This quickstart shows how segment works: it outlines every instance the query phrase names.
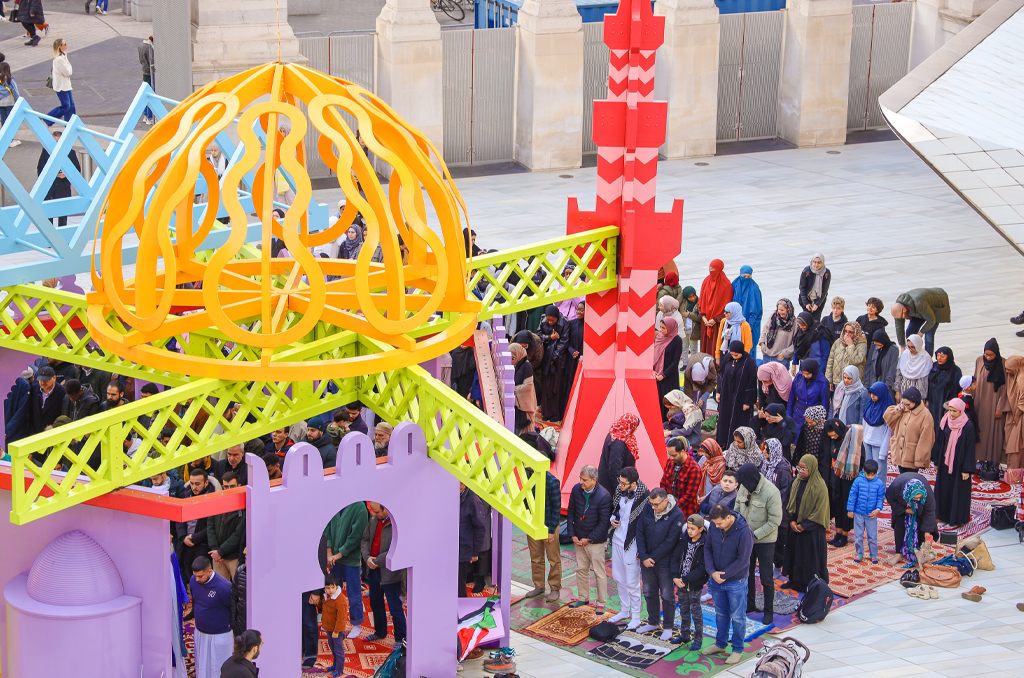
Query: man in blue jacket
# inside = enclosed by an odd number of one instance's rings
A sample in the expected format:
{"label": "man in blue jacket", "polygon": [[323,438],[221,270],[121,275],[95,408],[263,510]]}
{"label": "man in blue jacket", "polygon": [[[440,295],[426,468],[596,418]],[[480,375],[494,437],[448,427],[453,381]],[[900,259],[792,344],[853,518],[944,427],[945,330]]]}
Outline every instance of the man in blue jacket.
{"label": "man in blue jacket", "polygon": [[[686,518],[679,509],[675,498],[663,488],[655,488],[650,491],[648,504],[640,514],[636,535],[638,557],[640,561],[644,595],[648,610],[648,623],[638,628],[640,634],[662,628],[661,640],[668,641],[673,635],[675,600],[673,585],[673,563],[678,563],[682,545],[681,538]],[[664,610],[664,623],[662,627],[662,606]]]}
{"label": "man in blue jacket", "polygon": [[754,537],[744,518],[735,511],[720,504],[713,506],[708,516],[711,522],[704,549],[705,566],[711,577],[708,586],[715,605],[717,630],[715,643],[700,651],[704,656],[726,651],[730,622],[732,627],[732,652],[726,660],[726,664],[735,664],[741,662],[744,646],[747,580]]}
{"label": "man in blue jacket", "polygon": [[599,470],[591,464],[581,468],[579,483],[572,488],[567,509],[567,533],[572,539],[575,546],[577,561],[576,577],[578,598],[571,603],[569,607],[579,607],[590,603],[590,569],[593,568],[598,593],[596,614],[604,615],[607,596],[607,573],[605,559],[605,546],[610,528],[611,496],[607,490],[597,482]]}

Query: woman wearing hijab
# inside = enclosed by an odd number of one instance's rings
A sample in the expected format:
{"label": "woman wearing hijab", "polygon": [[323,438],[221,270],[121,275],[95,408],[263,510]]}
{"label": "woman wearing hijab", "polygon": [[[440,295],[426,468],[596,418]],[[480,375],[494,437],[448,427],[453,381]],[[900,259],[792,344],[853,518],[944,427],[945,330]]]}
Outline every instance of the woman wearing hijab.
{"label": "woman wearing hijab", "polygon": [[830,349],[825,375],[834,391],[842,382],[843,375],[847,367],[854,366],[858,369],[858,375],[863,372],[866,363],[867,341],[859,324],[852,322],[847,322],[841,331],[839,338],[835,340]]}
{"label": "woman wearing hijab", "polygon": [[727,468],[731,470],[737,470],[745,464],[753,464],[759,467],[763,457],[752,428],[741,426],[736,429],[733,435],[733,440],[725,454]]}
{"label": "woman wearing hijab", "polygon": [[1005,360],[1001,357],[998,343],[993,337],[985,345],[983,355],[977,358],[974,379],[975,388],[974,397],[977,410],[978,438],[976,453],[977,460],[990,468],[1001,462],[1004,446],[1004,430],[1006,415],[1010,410],[1010,404],[1007,397],[1007,379],[1005,369]]}
{"label": "woman wearing hijab", "polygon": [[752,278],[753,269],[748,265],[743,265],[740,269],[740,275],[732,281],[733,295],[733,301],[738,302],[741,306],[744,315],[750,327],[752,335],[752,345],[749,351],[752,357],[756,357],[756,349],[759,341],[761,329],[761,321],[763,314],[763,302],[760,287]]}
{"label": "woman wearing hijab", "polygon": [[909,387],[901,395],[901,402],[888,408],[883,416],[893,433],[890,444],[893,463],[898,466],[900,472],[923,471],[931,464],[931,450],[934,443],[935,428],[930,412],[922,404],[922,396],[916,387]]}
{"label": "woman wearing hijab", "polygon": [[797,330],[794,334],[794,352],[791,373],[795,375],[799,364],[804,360],[810,359],[815,361],[820,365],[826,365],[828,360],[832,342],[830,333],[818,323],[816,319],[808,312],[802,312],[796,319]]}
{"label": "woman wearing hijab", "polygon": [[678,273],[674,271],[669,271],[665,273],[664,284],[659,285],[658,293],[657,295],[659,299],[666,295],[673,296],[681,305],[684,301],[683,290],[679,283]]}
{"label": "woman wearing hijab", "polygon": [[871,384],[883,381],[894,398],[896,391],[895,387],[896,371],[900,353],[883,328],[875,331],[871,337],[871,344],[868,348],[867,356],[863,378],[864,383]]}
{"label": "woman wearing hijab", "polygon": [[859,368],[852,365],[845,368],[841,383],[836,387],[832,402],[832,410],[837,418],[848,426],[863,423],[863,412],[869,398],[867,390],[861,381]]}
{"label": "woman wearing hijab", "polygon": [[[819,472],[827,470],[830,466],[830,460],[826,437],[824,433],[824,424],[827,418],[827,412],[824,407],[817,405],[807,409],[803,416],[803,425],[799,430],[794,459],[800,459],[807,455],[811,455],[817,460]],[[829,477],[827,473],[820,473],[820,477],[824,480]]]}
{"label": "woman wearing hijab", "polygon": [[749,422],[757,397],[756,363],[745,351],[743,343],[737,340],[732,342],[719,375],[718,399],[718,416],[716,438],[720,446],[728,446],[732,440],[732,432],[740,426]]}
{"label": "woman wearing hijab", "polygon": [[686,359],[699,352],[699,343],[702,324],[699,308],[699,300],[695,290],[691,285],[682,289],[679,310],[684,322],[680,327],[680,333],[683,343],[683,352]]}
{"label": "woman wearing hijab", "polygon": [[576,306],[576,318],[568,322],[566,330],[567,338],[565,377],[563,387],[563,403],[560,410],[564,413],[568,404],[578,367],[584,349],[585,319],[585,301],[580,300]]}
{"label": "woman wearing hijab", "polygon": [[904,567],[912,567],[917,561],[915,552],[925,540],[925,535],[930,533],[937,541],[938,537],[937,514],[937,502],[934,492],[925,477],[919,473],[907,472],[896,477],[886,489],[885,497],[891,508],[893,533],[896,547],[908,564]]}
{"label": "woman wearing hijab", "polygon": [[678,268],[674,260],[671,259],[658,269],[657,280],[658,285],[663,285],[667,280],[669,274],[673,272],[678,280]]}
{"label": "woman wearing hijab", "polygon": [[667,294],[659,298],[658,309],[656,316],[655,328],[657,332],[662,320],[666,318],[672,318],[677,323],[677,327],[681,327],[684,322],[682,315],[679,312],[679,303],[675,298]]}
{"label": "woman wearing hijab", "polygon": [[765,323],[764,332],[760,337],[759,346],[764,362],[782,362],[788,369],[794,352],[795,315],[793,303],[788,299],[780,299],[777,303],[775,311]]}
{"label": "woman wearing hijab", "polygon": [[975,445],[978,440],[978,432],[979,428],[977,416],[977,410],[973,394],[976,388],[973,375],[965,375],[959,380],[960,390],[957,395],[964,403],[966,407],[966,412],[971,422],[975,432],[974,439]]}
{"label": "woman wearing hijab", "polygon": [[716,390],[718,382],[718,369],[713,358],[707,354],[698,352],[691,355],[687,360],[686,367],[683,374],[683,391],[697,403],[703,407],[708,396]]}
{"label": "woman wearing hijab", "polygon": [[726,461],[722,451],[716,440],[711,437],[701,442],[696,451],[702,460],[700,464],[704,477],[702,495],[706,496],[714,486],[719,484],[726,469]]}
{"label": "woman wearing hijab", "polygon": [[515,412],[515,425],[517,433],[528,432],[533,432],[534,425],[537,408],[537,399],[533,379],[533,371],[532,366],[526,358],[526,351],[520,344],[512,343],[509,348],[514,368],[515,400],[514,408]]}
{"label": "woman wearing hijab", "polygon": [[817,459],[809,454],[801,458],[797,468],[797,476],[791,487],[787,509],[790,515],[789,532],[782,572],[789,580],[780,588],[803,592],[807,592],[807,586],[816,576],[828,583],[826,532],[829,525],[829,491],[819,471]]}
{"label": "woman wearing hijab", "polygon": [[700,343],[700,351],[707,354],[718,355],[718,347],[715,342],[719,329],[718,325],[724,316],[726,304],[731,301],[733,292],[731,284],[723,272],[724,264],[721,260],[715,259],[710,263],[709,274],[702,283],[699,300],[699,308],[702,325]]}
{"label": "woman wearing hijab", "polygon": [[895,405],[895,401],[886,385],[881,382],[875,382],[868,390],[868,399],[865,404],[863,413],[864,433],[864,457],[878,462],[880,469],[885,470],[891,436],[891,430],[885,422],[884,414],[888,408]]}
{"label": "woman wearing hijab", "polygon": [[717,351],[716,356],[721,366],[723,359],[723,355],[730,350],[730,346],[733,341],[741,341],[745,352],[749,352],[753,345],[750,326],[745,319],[742,306],[737,302],[733,301],[726,305],[724,316],[718,327],[718,333],[715,344]]}
{"label": "woman wearing hijab", "polygon": [[822,312],[826,303],[831,277],[830,271],[825,266],[824,254],[815,253],[809,265],[803,271],[800,277],[798,302],[803,310],[812,314],[816,322],[820,321]]}
{"label": "woman wearing hijab", "polygon": [[[660,330],[654,341],[654,357],[653,374],[657,384],[660,403],[666,394],[679,388],[679,364],[682,348],[682,342],[678,335],[678,325],[672,317],[665,317],[660,324]],[[667,420],[666,409],[662,402],[661,406],[662,421]],[[663,299],[671,299],[670,296]]]}
{"label": "woman wearing hijab", "polygon": [[1004,433],[1005,444],[1003,461],[1009,469],[1016,469],[1021,467],[1021,457],[1024,450],[1024,358],[1015,355],[1005,359],[1005,368],[1007,380],[1006,390],[1008,403],[1010,408],[1005,416]]}
{"label": "woman wearing hijab", "polygon": [[779,490],[782,503],[782,520],[779,526],[778,536],[776,541],[773,561],[775,566],[781,568],[783,561],[789,530],[790,518],[787,508],[793,477],[792,467],[783,454],[783,445],[778,439],[768,438],[762,443],[761,448],[764,459],[761,463],[760,470],[761,474]]}
{"label": "woman wearing hijab", "polygon": [[787,460],[792,459],[791,448],[796,442],[798,433],[794,420],[786,414],[785,406],[781,404],[772,404],[760,411],[763,417],[753,417],[750,425],[759,440],[765,440],[771,438],[778,440],[782,446],[784,455]]}
{"label": "woman wearing hijab", "polygon": [[545,319],[539,327],[538,334],[544,346],[544,356],[541,368],[544,378],[539,393],[541,401],[542,417],[549,422],[560,422],[564,415],[563,407],[565,399],[563,395],[565,376],[567,337],[567,323],[555,305],[549,305],[545,311]]}
{"label": "woman wearing hijab", "polygon": [[761,386],[758,395],[758,406],[760,410],[772,404],[784,404],[788,403],[792,386],[792,378],[787,369],[779,362],[766,362],[757,368],[757,376]]}
{"label": "woman wearing hijab", "polygon": [[945,406],[946,410],[940,421],[939,441],[942,457],[936,462],[937,470],[935,486],[939,520],[955,528],[965,525],[971,520],[972,475],[976,469],[973,425],[966,414],[966,404],[959,398],[951,398]]}
{"label": "woman wearing hijab", "polygon": [[346,231],[346,236],[339,244],[339,258],[353,260],[357,259],[363,244],[363,235],[361,229],[353,224]]}
{"label": "woman wearing hijab", "polygon": [[846,545],[854,526],[853,518],[848,515],[847,507],[853,482],[860,473],[863,465],[863,427],[859,425],[847,426],[837,419],[831,419],[826,424],[826,436],[831,439],[831,467],[830,472],[831,500],[831,515],[835,521],[836,535],[830,544],[838,548]]}
{"label": "woman wearing hijab", "polygon": [[635,466],[639,456],[639,447],[635,434],[640,422],[639,418],[631,412],[623,415],[612,425],[604,442],[598,468],[598,481],[611,495],[618,486],[621,469],[627,466]]}
{"label": "woman wearing hijab", "polygon": [[677,389],[666,394],[662,400],[663,405],[668,407],[667,415],[668,419],[664,424],[664,429],[667,437],[682,437],[686,439],[692,451],[701,444],[701,428],[704,418],[702,410],[682,391]]}
{"label": "woman wearing hijab", "polygon": [[476,232],[467,227],[463,229],[463,234],[466,247],[466,254],[467,258],[471,256],[475,257],[479,255],[482,249],[476,245]]}
{"label": "woman wearing hijab", "polygon": [[463,398],[469,398],[476,375],[476,367],[473,336],[470,336],[465,342],[450,352],[452,362],[451,377],[452,388]]}
{"label": "woman wearing hijab", "polygon": [[940,347],[935,352],[935,361],[932,365],[928,380],[928,386],[927,395],[927,404],[936,427],[934,443],[931,454],[932,462],[937,465],[943,454],[943,449],[939,433],[939,422],[944,416],[946,403],[957,396],[960,388],[959,381],[963,375],[960,367],[955,364],[953,352],[949,347]]}
{"label": "woman wearing hijab", "polygon": [[787,406],[787,414],[794,419],[799,434],[803,426],[806,409],[819,405],[825,412],[822,421],[826,418],[831,402],[831,397],[828,383],[820,372],[817,361],[808,358],[800,364],[801,373],[794,377],[789,400]]}
{"label": "woman wearing hijab", "polygon": [[928,394],[928,378],[932,368],[932,360],[930,355],[925,352],[923,339],[918,335],[910,335],[907,339],[907,349],[900,354],[897,366],[895,385],[897,398],[908,388],[913,387],[923,394]]}

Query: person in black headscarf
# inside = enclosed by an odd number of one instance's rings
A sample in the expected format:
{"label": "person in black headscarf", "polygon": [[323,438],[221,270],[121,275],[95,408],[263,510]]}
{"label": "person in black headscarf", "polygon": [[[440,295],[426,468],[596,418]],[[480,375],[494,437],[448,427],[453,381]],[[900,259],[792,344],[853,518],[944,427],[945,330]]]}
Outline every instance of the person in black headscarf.
{"label": "person in black headscarf", "polygon": [[795,443],[798,435],[795,421],[786,412],[786,406],[781,404],[770,404],[765,409],[765,418],[754,416],[751,420],[750,426],[755,432],[758,440],[776,439],[782,445],[783,457],[787,462],[792,462],[792,447]]}
{"label": "person in black headscarf", "polygon": [[927,398],[928,408],[933,417],[935,429],[935,442],[932,447],[931,458],[933,463],[938,464],[943,452],[939,423],[945,413],[945,404],[951,399],[956,397],[960,390],[959,381],[963,375],[960,367],[956,365],[952,350],[948,347],[940,347],[935,352],[935,359],[928,380],[928,391]]}
{"label": "person in black headscarf", "polygon": [[545,308],[545,319],[540,323],[538,334],[544,346],[544,355],[540,370],[544,376],[542,387],[538,392],[541,400],[540,404],[544,420],[550,422],[560,422],[564,415],[564,402],[563,393],[567,354],[567,323],[556,306],[550,305]]}
{"label": "person in black headscarf", "polygon": [[563,403],[561,409],[565,412],[578,368],[579,362],[584,350],[584,339],[585,325],[584,321],[585,309],[585,302],[581,301],[576,305],[577,318],[568,322],[566,331],[567,337],[566,355],[565,382],[563,386]]}
{"label": "person in black headscarf", "polygon": [[836,474],[836,461],[847,437],[848,426],[838,419],[833,417],[825,422],[825,437],[822,442],[828,448],[828,454],[826,458],[829,464],[823,475],[830,490],[830,516],[835,522],[835,536],[829,544],[838,548],[846,545],[853,528],[853,519],[849,517],[846,508],[853,479],[845,480]]}
{"label": "person in black headscarf", "polygon": [[541,369],[544,356],[544,346],[542,341],[539,336],[528,330],[520,330],[513,339],[513,342],[521,345],[527,351],[527,359],[532,366],[534,379],[534,385],[537,396],[539,402],[540,395],[544,379]]}
{"label": "person in black headscarf", "polygon": [[887,334],[884,328],[875,331],[871,336],[871,342],[868,348],[864,373],[862,377],[862,383],[869,385],[878,382],[883,382],[889,390],[891,395],[895,397],[895,386],[896,372],[899,356],[899,351]]}
{"label": "person in black headscarf", "polygon": [[1004,447],[1004,427],[1007,412],[1011,409],[1007,396],[1007,378],[1005,370],[1005,360],[1000,354],[1000,348],[996,339],[992,338],[986,342],[983,355],[976,359],[974,379],[975,388],[974,395],[978,426],[978,441],[976,451],[976,460],[989,468],[1000,463]]}
{"label": "person in black headscarf", "polygon": [[468,227],[463,229],[463,234],[466,245],[466,253],[467,257],[472,256],[474,257],[480,255],[481,249],[476,244],[476,232],[471,230]]}
{"label": "person in black headscarf", "polygon": [[797,317],[797,328],[794,334],[794,354],[793,361],[795,374],[795,366],[805,359],[813,359],[820,365],[827,365],[831,344],[831,333],[817,321],[811,313],[804,311]]}
{"label": "person in black headscarf", "polygon": [[756,361],[746,352],[742,341],[737,340],[730,343],[730,350],[718,377],[718,392],[717,397],[719,413],[717,425],[716,440],[722,448],[727,448],[732,443],[734,430],[748,422],[753,412],[757,397]]}
{"label": "person in black headscarf", "polygon": [[450,354],[452,359],[451,378],[453,388],[461,397],[468,398],[472,389],[476,371],[475,357],[473,340],[472,335],[467,341],[453,350]]}

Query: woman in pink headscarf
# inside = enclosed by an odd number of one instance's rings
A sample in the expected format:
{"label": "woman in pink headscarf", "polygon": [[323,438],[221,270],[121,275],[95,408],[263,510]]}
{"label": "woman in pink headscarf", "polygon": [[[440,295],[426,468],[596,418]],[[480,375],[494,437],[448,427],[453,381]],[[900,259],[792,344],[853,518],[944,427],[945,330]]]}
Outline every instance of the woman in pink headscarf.
{"label": "woman in pink headscarf", "polygon": [[966,404],[959,398],[953,398],[946,404],[947,412],[940,422],[940,449],[943,456],[939,459],[935,488],[938,510],[937,515],[940,520],[954,527],[963,525],[971,521],[971,511],[972,475],[976,468],[974,427],[966,413]]}
{"label": "woman in pink headscarf", "polygon": [[678,334],[678,323],[674,318],[666,317],[660,321],[659,330],[654,343],[654,356],[653,375],[657,383],[662,420],[667,421],[667,410],[664,403],[664,396],[668,393],[679,388],[679,366],[682,350],[682,341]]}

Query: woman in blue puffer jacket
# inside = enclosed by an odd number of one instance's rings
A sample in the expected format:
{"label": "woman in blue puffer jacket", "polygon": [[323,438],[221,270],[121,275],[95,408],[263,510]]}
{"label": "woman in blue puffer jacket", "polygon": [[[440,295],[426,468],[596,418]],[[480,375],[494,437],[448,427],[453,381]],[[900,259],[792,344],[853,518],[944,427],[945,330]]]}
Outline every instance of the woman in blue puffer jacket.
{"label": "woman in blue puffer jacket", "polygon": [[829,383],[821,373],[818,361],[811,359],[806,359],[800,363],[801,373],[795,376],[793,382],[787,407],[787,414],[795,421],[797,432],[797,437],[804,424],[804,413],[808,408],[818,405],[824,407],[827,417],[831,404],[831,395],[829,391]]}

